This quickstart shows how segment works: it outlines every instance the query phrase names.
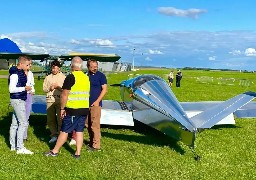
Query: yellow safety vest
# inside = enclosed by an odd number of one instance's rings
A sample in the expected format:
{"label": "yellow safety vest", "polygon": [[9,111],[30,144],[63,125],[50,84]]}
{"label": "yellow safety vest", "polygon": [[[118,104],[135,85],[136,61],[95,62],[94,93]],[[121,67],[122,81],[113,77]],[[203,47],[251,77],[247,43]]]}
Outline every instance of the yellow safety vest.
{"label": "yellow safety vest", "polygon": [[75,84],[72,86],[68,96],[68,98],[66,106],[68,108],[78,109],[79,108],[89,108],[89,98],[90,86],[90,82],[88,76],[81,71],[73,71],[72,74],[74,75],[75,79]]}

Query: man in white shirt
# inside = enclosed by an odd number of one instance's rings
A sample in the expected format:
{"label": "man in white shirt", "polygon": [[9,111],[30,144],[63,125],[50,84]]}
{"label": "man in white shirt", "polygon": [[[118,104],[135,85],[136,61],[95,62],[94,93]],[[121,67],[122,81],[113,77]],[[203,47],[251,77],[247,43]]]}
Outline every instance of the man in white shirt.
{"label": "man in white shirt", "polygon": [[172,87],[172,85],[174,77],[174,73],[175,72],[171,71],[168,76],[168,78],[169,86]]}
{"label": "man in white shirt", "polygon": [[26,85],[27,81],[27,77],[24,71],[26,70],[30,63],[29,60],[30,59],[26,56],[20,56],[18,59],[18,63],[17,67],[15,66],[11,67],[9,71],[9,82],[10,101],[11,105],[13,108],[12,122],[10,128],[10,139],[11,151],[16,151],[17,154],[32,154],[34,153],[24,147],[23,137],[25,129],[28,123],[26,116],[25,102],[27,98],[27,91],[31,91],[32,87]]}

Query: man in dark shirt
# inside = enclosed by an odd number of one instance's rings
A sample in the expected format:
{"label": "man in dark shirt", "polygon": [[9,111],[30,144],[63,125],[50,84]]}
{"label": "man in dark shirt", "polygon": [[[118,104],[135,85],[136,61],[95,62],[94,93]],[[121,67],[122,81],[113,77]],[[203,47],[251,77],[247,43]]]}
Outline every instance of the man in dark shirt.
{"label": "man in dark shirt", "polygon": [[[98,71],[98,63],[95,59],[91,59],[87,61],[88,74],[90,81],[90,94],[89,103],[90,105],[88,117],[86,121],[86,127],[88,131],[89,135],[89,143],[87,147],[89,151],[99,151],[101,146],[100,145],[101,132],[100,131],[100,122],[101,114],[102,100],[105,95],[107,92],[107,82],[106,77],[102,72]],[[72,139],[69,144],[72,145],[76,144],[76,137],[74,133],[72,135]]]}
{"label": "man in dark shirt", "polygon": [[89,103],[90,105],[88,119],[86,122],[86,126],[88,130],[90,141],[88,145],[88,150],[95,151],[100,150],[100,140],[101,136],[100,127],[101,109],[102,105],[102,100],[105,95],[107,92],[107,82],[106,77],[102,72],[98,71],[98,63],[95,59],[91,59],[87,61],[88,74],[90,81],[90,94]]}
{"label": "man in dark shirt", "polygon": [[77,139],[76,146],[76,150],[74,155],[73,153],[73,158],[80,158],[80,154],[83,143],[83,134],[85,122],[88,112],[89,104],[89,100],[90,84],[88,76],[82,72],[82,66],[83,62],[80,57],[74,57],[71,62],[72,73],[67,76],[65,80],[62,88],[63,90],[61,96],[61,109],[62,127],[55,146],[51,151],[44,154],[47,156],[57,156],[59,151],[59,150],[66,141],[69,133],[75,130]]}
{"label": "man in dark shirt", "polygon": [[180,70],[179,69],[176,75],[176,87],[180,87],[180,82],[182,78],[182,74]]}

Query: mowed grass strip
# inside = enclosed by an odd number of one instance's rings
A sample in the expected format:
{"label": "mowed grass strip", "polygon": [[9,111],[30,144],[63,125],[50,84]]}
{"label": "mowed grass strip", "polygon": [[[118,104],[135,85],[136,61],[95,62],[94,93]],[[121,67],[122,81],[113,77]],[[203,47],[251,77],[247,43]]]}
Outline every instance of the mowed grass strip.
{"label": "mowed grass strip", "polygon": [[[33,114],[30,119],[29,140],[25,142],[25,146],[36,153],[33,155],[18,155],[14,152],[11,152],[9,146],[9,129],[11,121],[11,108],[8,109],[9,99],[8,86],[7,79],[0,79],[1,92],[0,95],[1,100],[0,107],[0,151],[1,155],[0,162],[0,179],[255,179],[256,149],[255,137],[256,127],[256,119],[252,118],[246,119],[236,119],[236,125],[221,125],[201,132],[197,134],[196,145],[196,151],[201,157],[201,161],[194,161],[192,152],[189,147],[180,142],[178,142],[138,123],[133,127],[102,126],[102,152],[88,152],[83,146],[81,158],[78,162],[71,157],[71,153],[74,152],[75,147],[65,144],[57,158],[43,156],[43,154],[54,146],[49,144],[49,131],[46,125],[46,116]],[[238,94],[248,91],[256,91],[255,84],[255,73],[249,73],[229,72],[195,71],[183,71],[183,77],[180,88],[172,87],[175,94],[180,101],[191,101],[226,100]],[[155,74],[167,79],[168,70],[164,69],[156,70],[149,70],[145,69],[134,72],[108,73],[107,76],[109,84],[115,84],[130,77],[134,77],[140,74]],[[120,100],[120,93],[118,87],[108,86],[108,93],[105,99]],[[38,81],[36,77],[36,94],[43,94],[42,87],[43,80]],[[234,78],[235,80],[232,85],[225,84],[225,79],[221,84],[219,78],[227,79]],[[209,82],[205,82],[199,81],[202,76],[212,77],[213,81]],[[250,81],[250,86],[239,85],[240,81],[244,79]],[[85,142],[88,138],[88,134],[85,131]]]}

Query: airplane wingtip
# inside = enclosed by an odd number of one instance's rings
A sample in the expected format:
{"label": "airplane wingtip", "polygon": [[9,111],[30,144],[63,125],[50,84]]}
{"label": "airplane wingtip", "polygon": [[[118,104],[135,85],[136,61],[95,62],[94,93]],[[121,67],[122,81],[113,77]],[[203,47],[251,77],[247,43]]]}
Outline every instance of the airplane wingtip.
{"label": "airplane wingtip", "polygon": [[246,92],[244,94],[256,97],[256,92],[250,91]]}

